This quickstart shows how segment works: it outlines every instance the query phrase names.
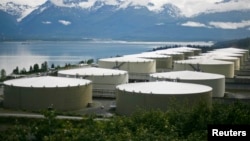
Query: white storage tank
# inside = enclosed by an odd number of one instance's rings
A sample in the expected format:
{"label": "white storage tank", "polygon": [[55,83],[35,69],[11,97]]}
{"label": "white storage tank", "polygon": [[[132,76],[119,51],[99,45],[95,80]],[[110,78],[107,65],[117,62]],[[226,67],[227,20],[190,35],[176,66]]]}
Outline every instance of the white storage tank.
{"label": "white storage tank", "polygon": [[189,57],[194,56],[194,51],[186,48],[176,47],[178,48],[172,48],[167,50],[181,53],[185,54],[184,55],[184,59],[188,59]]}
{"label": "white storage tank", "polygon": [[184,60],[185,58],[184,53],[177,52],[175,51],[171,51],[167,49],[163,50],[160,50],[154,51],[154,53],[159,54],[172,56],[172,60],[175,61],[180,60]]}
{"label": "white storage tank", "polygon": [[228,48],[215,49],[214,51],[219,51],[233,53],[239,54],[243,54],[244,58],[244,61],[247,61],[249,57],[249,50],[237,48],[232,47],[228,47]]}
{"label": "white storage tank", "polygon": [[107,68],[114,69],[123,70],[127,71],[129,75],[129,79],[132,80],[144,81],[149,79],[149,74],[157,72],[156,71],[156,61],[152,59],[148,59],[133,57],[116,57],[112,58],[109,58],[99,59],[98,62],[99,67],[103,68]]}
{"label": "white storage tank", "polygon": [[173,108],[182,108],[188,110],[197,105],[204,102],[207,106],[211,106],[212,98],[211,100],[212,94],[212,87],[197,84],[181,83],[162,81],[160,82],[147,82],[133,83],[125,84],[117,86],[116,110],[117,113],[123,115],[131,115],[139,109],[151,110],[152,109],[159,109],[163,111],[166,111]]}
{"label": "white storage tank", "polygon": [[200,55],[202,52],[203,51],[199,48],[189,47],[183,46],[185,47],[179,47],[179,48],[193,51],[194,52],[194,56]]}
{"label": "white storage tank", "polygon": [[172,68],[172,56],[167,55],[163,55],[157,54],[153,52],[144,52],[142,53],[136,54],[126,55],[123,57],[135,57],[148,59],[152,59],[156,61],[156,71],[159,72],[166,71]]}
{"label": "white storage tank", "polygon": [[225,56],[216,54],[212,54],[210,55],[193,56],[188,59],[211,59],[225,61],[229,61],[234,63],[234,69],[236,70],[240,70],[240,59],[236,57]]}
{"label": "white storage tank", "polygon": [[175,61],[174,64],[174,71],[189,70],[195,71],[199,71],[218,74],[224,75],[227,78],[233,78],[234,76],[234,63],[232,62],[226,61],[222,61],[210,59],[188,59],[190,60],[185,60]]}
{"label": "white storage tank", "polygon": [[76,69],[62,70],[58,72],[58,76],[65,77],[78,78],[87,79],[92,81],[93,89],[93,96],[98,96],[98,97],[102,96],[115,97],[115,89],[117,85],[128,83],[128,73],[127,71],[111,69],[102,68],[91,67],[87,68],[80,68]]}
{"label": "white storage tank", "polygon": [[41,77],[23,78],[5,81],[4,84],[4,107],[25,110],[33,110],[37,111],[46,109],[51,106],[57,110],[61,111],[78,110],[84,108],[89,104],[92,103],[92,86],[91,81],[87,80],[70,78],[65,78],[46,76]]}
{"label": "white storage tank", "polygon": [[232,57],[235,57],[233,56],[232,55],[238,55],[239,56],[240,54],[240,62],[242,66],[246,60],[245,57],[246,57],[244,52],[241,52],[229,50],[223,49],[224,50],[221,49],[219,50],[214,50],[209,52],[215,53],[214,52],[221,54],[226,54],[230,55],[231,54]]}
{"label": "white storage tank", "polygon": [[171,72],[155,73],[150,75],[150,81],[174,81],[190,83],[200,84],[209,86],[213,88],[212,92],[212,96],[215,97],[224,97],[225,89],[225,77],[224,75],[209,73],[193,71],[175,71]]}
{"label": "white storage tank", "polygon": [[219,52],[214,51],[210,51],[207,53],[203,53],[201,54],[205,56],[209,55],[209,56],[213,55],[220,56],[235,57],[239,58],[239,68],[242,64],[243,62],[244,64],[244,56],[241,54],[232,53],[224,52],[220,51],[222,52],[218,51]]}

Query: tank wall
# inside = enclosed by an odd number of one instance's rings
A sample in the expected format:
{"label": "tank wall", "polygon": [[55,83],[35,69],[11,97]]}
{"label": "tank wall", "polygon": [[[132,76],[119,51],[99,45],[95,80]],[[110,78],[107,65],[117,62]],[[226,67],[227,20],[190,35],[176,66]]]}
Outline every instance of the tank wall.
{"label": "tank wall", "polygon": [[194,56],[194,52],[192,51],[188,52],[183,52],[184,54],[184,58],[187,59],[192,56]]}
{"label": "tank wall", "polygon": [[197,105],[202,102],[209,106],[210,108],[212,101],[212,93],[211,91],[204,93],[197,94],[179,95],[170,95],[172,94],[166,95],[146,94],[140,93],[134,94],[129,92],[118,90],[117,91],[116,107],[116,111],[118,114],[125,115],[130,115],[137,111],[139,109],[151,110],[152,109],[159,109],[163,111],[166,111],[173,108],[177,108],[190,109],[194,106]]}
{"label": "tank wall", "polygon": [[89,104],[87,103],[92,103],[92,84],[89,84],[85,86],[67,87],[63,88],[57,87],[59,88],[31,88],[19,87],[5,86],[5,90],[4,94],[5,98],[4,103],[4,107],[17,109],[34,110],[39,110],[46,109],[53,104],[53,108],[62,111],[75,110],[79,109],[84,108]]}
{"label": "tank wall", "polygon": [[234,69],[236,70],[240,70],[240,59],[234,59],[228,60],[230,59],[225,59],[221,58],[223,59],[214,59],[216,60],[227,61],[235,63],[234,64]]}
{"label": "tank wall", "polygon": [[[109,75],[97,76],[92,75],[90,76],[79,76],[79,78],[87,79],[88,80],[92,81],[93,89],[112,89],[114,90],[117,85],[122,84],[128,83],[128,74],[126,73],[124,74]],[[62,77],[66,77],[67,75],[63,74],[58,74],[58,76]],[[69,76],[67,77],[74,78],[77,76],[73,75],[68,75]]]}
{"label": "tank wall", "polygon": [[194,56],[197,56],[201,54],[203,52],[200,50],[193,50],[194,52]]}
{"label": "tank wall", "polygon": [[163,70],[171,69],[172,67],[172,57],[168,57],[170,58],[160,58],[156,59],[156,70],[157,72]]}
{"label": "tank wall", "polygon": [[212,93],[212,97],[224,97],[225,91],[225,78],[220,78],[222,79],[218,79],[202,80],[180,80],[180,82],[192,83],[205,85],[209,86],[213,88]]}
{"label": "tank wall", "polygon": [[121,74],[121,75],[105,76],[95,76],[87,77],[84,79],[88,79],[92,81],[93,83],[93,89],[111,89],[115,90],[115,87],[120,84],[123,84],[128,83],[128,74]]}
{"label": "tank wall", "polygon": [[[199,64],[199,69],[200,68],[202,72],[205,72],[218,74],[224,75],[227,78],[233,78],[234,76],[234,64],[221,64],[213,65]],[[174,71],[189,70],[194,70],[194,68],[192,67],[198,68],[198,66],[195,64],[190,65],[185,63],[176,63],[175,61],[174,65],[174,69],[173,69]]]}
{"label": "tank wall", "polygon": [[172,55],[171,55],[173,59],[173,61],[182,60],[186,59],[185,58],[185,55],[183,54],[174,54]]}

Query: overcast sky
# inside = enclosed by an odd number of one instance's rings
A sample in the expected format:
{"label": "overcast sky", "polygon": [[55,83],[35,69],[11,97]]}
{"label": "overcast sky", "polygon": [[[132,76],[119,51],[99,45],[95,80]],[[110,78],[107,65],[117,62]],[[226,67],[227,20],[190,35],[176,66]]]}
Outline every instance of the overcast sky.
{"label": "overcast sky", "polygon": [[[51,0],[55,5],[62,6],[70,7],[77,6],[84,8],[89,8],[93,6],[96,1],[100,1],[104,2],[109,5],[120,5],[120,8],[125,8],[129,5],[138,6],[144,6],[148,7],[149,10],[154,11],[158,11],[162,10],[162,6],[165,4],[171,4],[179,8],[180,12],[179,14],[180,14],[186,17],[190,17],[198,15],[201,13],[206,13],[221,12],[237,10],[237,11],[244,10],[250,10],[250,0],[86,0],[80,3],[76,4],[70,3],[72,4],[66,4],[61,0]],[[4,3],[12,1],[13,2],[21,4],[27,4],[31,6],[35,7],[42,4],[48,0],[1,0],[0,3]],[[225,1],[227,2],[222,2]]]}

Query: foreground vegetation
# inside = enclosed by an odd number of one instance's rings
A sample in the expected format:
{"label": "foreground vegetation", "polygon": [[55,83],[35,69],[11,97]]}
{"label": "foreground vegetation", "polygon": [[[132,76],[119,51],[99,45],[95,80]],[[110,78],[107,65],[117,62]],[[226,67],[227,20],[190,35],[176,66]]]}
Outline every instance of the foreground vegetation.
{"label": "foreground vegetation", "polygon": [[96,120],[94,116],[86,116],[81,120],[68,120],[56,119],[55,111],[47,111],[43,112],[46,118],[40,119],[16,118],[12,118],[0,117],[0,139],[5,141],[12,140],[10,141],[17,140],[19,141],[24,140],[57,140],[64,141],[68,140],[101,141],[114,141],[129,140],[142,141],[140,140],[148,141],[177,140],[198,141],[207,140],[207,125],[212,124],[250,124],[250,104],[245,104],[238,102],[230,104],[214,103],[212,108],[208,108],[202,104],[191,111],[173,110],[166,112],[156,111],[139,111],[131,116],[130,117],[120,116],[115,116],[107,120]]}

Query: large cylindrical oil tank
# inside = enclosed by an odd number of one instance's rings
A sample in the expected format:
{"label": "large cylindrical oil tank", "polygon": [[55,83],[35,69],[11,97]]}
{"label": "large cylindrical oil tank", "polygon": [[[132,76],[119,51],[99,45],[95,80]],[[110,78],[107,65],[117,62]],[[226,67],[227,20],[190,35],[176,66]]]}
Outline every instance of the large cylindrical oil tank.
{"label": "large cylindrical oil tank", "polygon": [[199,71],[218,74],[224,75],[227,78],[233,78],[234,76],[234,63],[232,62],[226,61],[222,61],[210,59],[188,59],[190,60],[185,60],[175,61],[174,64],[174,71],[189,70],[195,71]]}
{"label": "large cylindrical oil tank", "polygon": [[79,78],[84,79],[90,80],[92,81],[93,89],[93,96],[109,96],[114,97],[115,95],[115,89],[117,85],[128,83],[128,73],[127,71],[111,69],[102,68],[91,67],[87,68],[81,68],[65,70],[62,70],[58,72],[58,76],[63,77]]}
{"label": "large cylindrical oil tank", "polygon": [[180,60],[184,60],[185,56],[184,57],[184,53],[177,52],[175,51],[171,51],[167,49],[163,50],[160,50],[154,51],[154,53],[159,54],[172,56],[172,60],[175,61]]}
{"label": "large cylindrical oil tank", "polygon": [[207,53],[202,53],[202,55],[207,56],[207,55],[210,56],[215,56],[213,55],[218,56],[224,56],[231,57],[235,57],[239,59],[239,69],[242,64],[243,62],[244,64],[244,56],[242,54],[238,54],[232,53],[222,52],[210,51]]}
{"label": "large cylindrical oil tank", "polygon": [[214,51],[209,51],[209,53],[225,54],[228,56],[235,57],[236,57],[236,54],[239,58],[240,56],[240,61],[241,65],[243,65],[245,61],[245,53],[243,52],[238,52],[230,50],[212,50]]}
{"label": "large cylindrical oil tank", "polygon": [[149,74],[156,72],[156,61],[152,59],[148,59],[133,57],[115,57],[113,58],[107,58],[99,59],[98,62],[99,67],[104,68],[116,69],[120,70],[124,70],[128,72],[129,74],[129,79],[132,80],[137,80],[141,81],[148,80],[149,78]]}
{"label": "large cylindrical oil tank", "polygon": [[37,111],[46,109],[49,107],[53,106],[54,109],[61,111],[78,110],[86,107],[90,103],[92,103],[92,86],[91,81],[87,80],[70,78],[63,78],[47,76],[43,76],[41,77],[23,78],[5,81],[4,84],[4,107],[8,108]]}
{"label": "large cylindrical oil tank", "polygon": [[164,55],[157,54],[153,52],[145,52],[137,54],[126,55],[123,57],[135,57],[148,59],[152,59],[156,61],[156,71],[159,72],[166,71],[172,68],[172,56]]}
{"label": "large cylindrical oil tank", "polygon": [[183,46],[185,47],[178,47],[180,48],[193,51],[194,52],[194,56],[200,55],[202,52],[203,51],[199,48],[189,47]]}
{"label": "large cylindrical oil tank", "polygon": [[154,73],[150,75],[150,81],[175,81],[179,82],[192,83],[205,85],[209,86],[213,88],[212,92],[212,96],[215,97],[224,97],[225,89],[225,77],[224,75],[209,73],[193,71],[174,71],[172,72],[166,72],[158,73]]}
{"label": "large cylindrical oil tank", "polygon": [[125,84],[117,86],[116,110],[117,113],[123,115],[131,115],[139,109],[148,110],[156,110],[154,109],[165,111],[176,108],[182,108],[186,110],[189,110],[201,103],[203,103],[208,106],[211,106],[212,87],[201,85],[196,84],[182,83],[170,82],[162,81],[160,82],[145,82],[133,83]]}
{"label": "large cylindrical oil tank", "polygon": [[214,55],[209,55],[193,56],[188,59],[211,59],[225,61],[233,62],[234,64],[234,69],[236,70],[240,70],[240,59],[236,57],[233,57],[220,55],[212,54]]}
{"label": "large cylindrical oil tank", "polygon": [[194,52],[195,51],[184,48],[180,48],[182,47],[178,48],[172,48],[167,50],[181,53],[185,54],[184,55],[184,59],[188,59],[189,57],[194,56]]}
{"label": "large cylindrical oil tank", "polygon": [[244,58],[244,61],[247,61],[249,57],[249,50],[239,48],[229,47],[227,48],[216,49],[213,51],[219,51],[233,53],[239,54],[243,54]]}

